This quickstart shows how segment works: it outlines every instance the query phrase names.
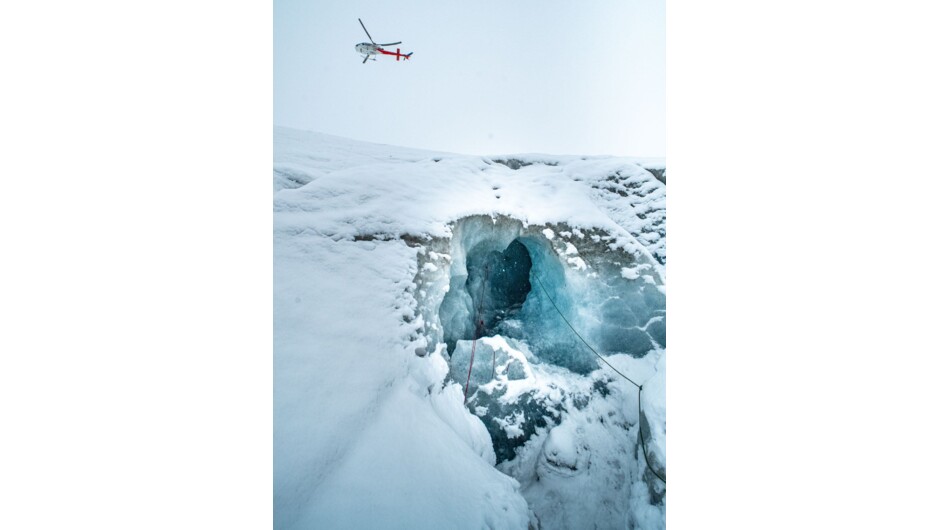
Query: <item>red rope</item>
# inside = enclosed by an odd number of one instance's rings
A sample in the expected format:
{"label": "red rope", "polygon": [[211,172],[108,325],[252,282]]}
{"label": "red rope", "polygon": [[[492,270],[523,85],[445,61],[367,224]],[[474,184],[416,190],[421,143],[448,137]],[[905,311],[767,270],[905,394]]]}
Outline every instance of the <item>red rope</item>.
{"label": "red rope", "polygon": [[470,377],[472,370],[474,356],[475,350],[476,339],[474,339],[472,344],[471,357],[468,372],[467,381],[465,387],[465,395],[464,404],[466,404],[468,396],[468,392]]}
{"label": "red rope", "polygon": [[[478,322],[477,328],[475,329],[471,352],[471,357],[468,370],[467,380],[465,386],[465,394],[464,405],[467,402],[469,385],[475,353],[475,347],[477,339],[480,337],[485,330],[484,325],[484,321],[482,317],[483,311],[483,302],[485,294],[485,287],[488,276],[488,264],[485,267],[485,273],[481,289],[480,302],[476,322]],[[494,379],[495,377],[495,348],[494,350],[494,363],[493,367]]]}

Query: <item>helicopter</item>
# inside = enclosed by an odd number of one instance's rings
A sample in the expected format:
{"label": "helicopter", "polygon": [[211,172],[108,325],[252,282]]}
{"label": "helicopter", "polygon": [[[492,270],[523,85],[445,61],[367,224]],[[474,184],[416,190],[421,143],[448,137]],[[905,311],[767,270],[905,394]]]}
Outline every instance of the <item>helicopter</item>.
{"label": "helicopter", "polygon": [[397,42],[382,44],[375,43],[362,21],[358,19],[364,31],[369,38],[370,42],[365,42],[354,45],[357,52],[364,55],[363,64],[370,59],[376,61],[375,55],[379,54],[395,56],[397,62],[402,59],[409,60],[413,52],[406,54],[402,54],[398,48],[395,52],[386,51],[382,46],[389,46],[401,44],[401,41]]}

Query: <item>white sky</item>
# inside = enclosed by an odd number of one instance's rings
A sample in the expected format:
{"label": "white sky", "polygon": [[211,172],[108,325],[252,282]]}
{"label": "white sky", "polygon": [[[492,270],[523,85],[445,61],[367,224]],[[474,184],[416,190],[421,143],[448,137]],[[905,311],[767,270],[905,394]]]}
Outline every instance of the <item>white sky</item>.
{"label": "white sky", "polygon": [[[528,0],[438,1],[338,1],[276,0],[274,4],[274,124],[383,143],[472,154],[546,153],[555,154],[601,154],[665,157],[665,0],[534,1]],[[402,41],[401,52],[414,52],[411,62],[398,62],[384,55],[363,65],[353,46],[368,39],[356,20],[361,17],[376,43]]]}

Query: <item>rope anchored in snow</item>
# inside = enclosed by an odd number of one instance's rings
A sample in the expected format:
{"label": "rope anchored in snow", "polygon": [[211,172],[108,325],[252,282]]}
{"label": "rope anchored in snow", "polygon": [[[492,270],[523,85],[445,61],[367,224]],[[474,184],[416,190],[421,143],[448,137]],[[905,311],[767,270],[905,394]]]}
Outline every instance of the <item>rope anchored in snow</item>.
{"label": "rope anchored in snow", "polygon": [[658,473],[650,463],[644,438],[642,432],[643,417],[641,408],[642,392],[642,387],[640,385],[638,395],[638,436],[640,439],[645,460],[648,468],[652,474],[665,484],[666,482],[665,478]]}
{"label": "rope anchored in snow", "polygon": [[589,350],[615,372],[633,385],[637,387],[638,391],[638,434],[647,466],[654,476],[665,484],[666,480],[656,471],[650,463],[645,442],[642,431],[642,392],[643,386],[637,383],[618,370],[612,365],[602,356],[577,332],[558,307],[542,283],[539,277],[533,272],[532,276],[534,276],[543,292],[559,315],[571,330]]}

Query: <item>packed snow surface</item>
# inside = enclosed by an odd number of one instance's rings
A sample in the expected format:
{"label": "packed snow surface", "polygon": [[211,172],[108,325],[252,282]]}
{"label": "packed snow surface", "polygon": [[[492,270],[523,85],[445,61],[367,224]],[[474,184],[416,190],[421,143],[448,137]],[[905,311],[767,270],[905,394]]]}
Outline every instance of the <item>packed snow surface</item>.
{"label": "packed snow surface", "polygon": [[[665,165],[660,161],[611,157],[524,155],[489,157],[448,154],[359,142],[311,132],[274,128],[274,372],[274,500],[276,528],[661,528],[665,526],[665,485],[649,469],[638,437],[645,439],[650,466],[665,478]],[[613,366],[644,386],[640,413],[637,388],[600,362],[575,331]]]}

